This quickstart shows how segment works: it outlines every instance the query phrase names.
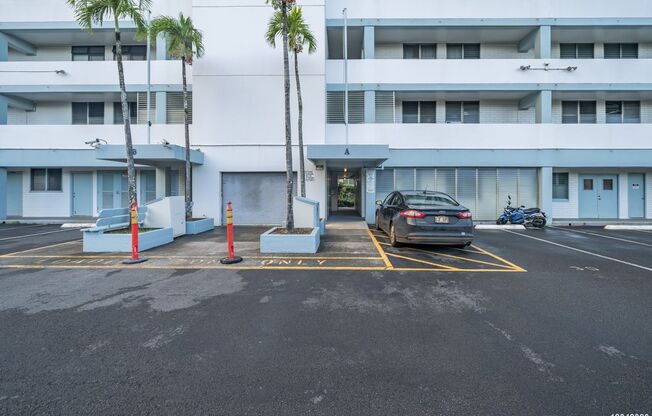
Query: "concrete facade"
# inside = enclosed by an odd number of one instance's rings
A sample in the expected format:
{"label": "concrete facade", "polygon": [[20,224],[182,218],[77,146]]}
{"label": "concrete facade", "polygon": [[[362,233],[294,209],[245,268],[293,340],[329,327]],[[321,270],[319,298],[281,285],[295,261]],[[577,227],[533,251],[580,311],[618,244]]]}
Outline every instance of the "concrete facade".
{"label": "concrete facade", "polygon": [[[491,220],[500,209],[505,192],[523,196],[523,203],[541,206],[555,220],[585,219],[579,196],[581,175],[616,175],[618,203],[613,221],[629,220],[629,174],[643,173],[645,182],[645,217],[652,220],[652,127],[652,17],[644,0],[615,5],[606,1],[500,1],[500,6],[474,0],[467,6],[421,0],[406,5],[386,0],[305,0],[299,2],[318,43],[317,53],[299,55],[304,108],[304,144],[307,150],[330,144],[338,156],[306,157],[307,197],[319,202],[322,219],[338,213],[338,184],[354,183],[354,211],[369,222],[374,220],[375,202],[400,185],[443,187],[464,204],[473,204],[476,219]],[[122,162],[98,160],[85,142],[98,138],[109,144],[123,144],[122,128],[115,119],[114,103],[119,101],[110,30],[98,28],[91,35],[80,31],[64,1],[9,0],[0,12],[0,152],[20,151],[20,157],[0,157],[0,172],[22,172],[22,217],[68,217],[73,214],[72,173],[81,171],[93,174],[92,212],[120,204],[122,190],[103,173],[124,171]],[[192,97],[191,143],[205,158],[193,167],[194,217],[214,217],[217,225],[223,223],[223,174],[254,173],[282,174],[285,168],[282,52],[267,45],[263,36],[273,10],[261,0],[156,0],[151,14],[189,14],[203,33],[207,53],[189,69]],[[146,114],[147,62],[124,62],[130,101],[137,107],[132,126],[135,144],[155,146],[184,145],[183,125],[176,124],[181,83],[180,63],[166,59],[163,39],[152,46],[152,110]],[[180,161],[147,160],[138,168],[139,197],[183,194],[183,172]],[[360,159],[345,154],[352,146],[388,146],[388,157]],[[51,190],[33,189],[42,169],[61,169],[60,185]],[[73,61],[71,47],[82,45],[101,47],[101,61]],[[298,172],[297,111],[294,76],[292,72],[293,167]],[[569,44],[592,44],[593,58],[561,58]],[[589,102],[593,112],[578,114],[578,122],[568,125],[567,102]],[[344,7],[348,16],[348,84],[345,89],[342,37]],[[636,57],[606,58],[615,45],[636,44]],[[145,45],[134,36],[133,24],[123,21],[125,45]],[[0,174],[0,216],[6,217],[6,175]],[[92,106],[81,125],[78,103],[104,103]],[[344,90],[349,89],[349,126],[344,126]],[[244,27],[236,42],[229,42],[235,27]],[[565,191],[552,183],[557,180],[567,180]],[[146,122],[153,121],[149,144]],[[153,194],[145,189],[152,179],[155,183]],[[43,159],[43,149],[58,151]]]}

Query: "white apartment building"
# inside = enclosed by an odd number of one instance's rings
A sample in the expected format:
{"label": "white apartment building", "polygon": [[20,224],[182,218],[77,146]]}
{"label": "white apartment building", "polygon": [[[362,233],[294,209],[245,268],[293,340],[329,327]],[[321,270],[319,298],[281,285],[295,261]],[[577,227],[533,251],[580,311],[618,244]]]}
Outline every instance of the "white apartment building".
{"label": "white apartment building", "polygon": [[[372,224],[376,203],[394,189],[427,189],[447,192],[472,210],[476,220],[494,220],[510,194],[517,204],[540,206],[557,221],[598,220],[613,221],[652,219],[652,7],[644,0],[629,0],[618,3],[601,0],[511,0],[454,2],[370,0],[299,0],[318,42],[318,52],[299,56],[304,104],[304,134],[308,197],[319,201],[324,218],[344,208],[338,189],[342,183],[353,184],[353,202],[346,207]],[[0,10],[0,218],[95,216],[102,209],[126,206],[125,155],[120,115],[115,110],[119,97],[112,47],[112,27],[96,28],[91,35],[80,30],[64,0],[3,0]],[[284,219],[285,170],[282,49],[271,49],[263,38],[272,9],[262,0],[156,0],[151,14],[190,14],[204,34],[206,54],[191,67],[193,109],[192,142],[194,216],[212,216],[221,224],[226,201],[233,201],[237,224],[277,224]],[[163,39],[152,45],[150,115],[147,111],[147,70],[145,42],[135,38],[133,24],[124,22],[128,61],[125,65],[137,154],[139,197],[142,202],[183,192],[183,137],[180,62],[167,60]],[[299,167],[296,124],[297,112],[293,81],[292,111],[295,171]],[[346,77],[343,41],[344,9],[348,28]],[[348,90],[348,121],[345,125],[344,92]],[[98,138],[101,145],[96,149],[84,143]],[[148,139],[147,119],[154,122]]]}

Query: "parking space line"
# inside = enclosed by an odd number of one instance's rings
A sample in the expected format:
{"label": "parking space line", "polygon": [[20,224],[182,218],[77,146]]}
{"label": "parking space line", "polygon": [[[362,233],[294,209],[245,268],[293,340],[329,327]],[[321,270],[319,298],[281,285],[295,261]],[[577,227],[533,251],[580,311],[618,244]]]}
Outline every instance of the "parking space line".
{"label": "parking space line", "polygon": [[393,257],[402,259],[415,262],[433,266],[449,270],[464,270],[457,268],[448,266],[432,262],[413,258],[400,255],[392,253],[387,253],[387,255]]}
{"label": "parking space line", "polygon": [[129,270],[140,269],[165,270],[180,270],[184,269],[201,270],[205,269],[234,270],[298,270],[302,271],[315,270],[354,271],[384,271],[388,269],[382,265],[377,267],[371,266],[367,267],[363,266],[352,267],[348,266],[317,266],[313,267],[293,266],[276,266],[272,267],[266,266],[238,266],[226,265],[222,266],[214,265],[202,265],[198,266],[182,265],[163,265],[159,266],[143,265],[135,266],[111,265],[73,265],[67,264],[65,265],[0,265],[0,269],[16,268],[21,269],[46,269],[50,268],[63,269],[125,269]]}
{"label": "parking space line", "polygon": [[567,229],[560,227],[550,226],[550,228],[556,229],[562,231],[569,232],[578,233],[595,236],[615,240],[635,244],[648,247],[652,247],[652,244],[645,243],[627,239],[616,237],[604,235],[596,233],[578,230]]}
{"label": "parking space line", "polygon": [[516,235],[522,237],[528,238],[567,249],[585,254],[608,260],[627,265],[648,271],[652,271],[652,268],[651,268],[633,263],[618,259],[591,252],[577,248],[558,243],[540,238],[515,232],[508,230],[502,230],[505,232]]}
{"label": "parking space line", "polygon": [[81,239],[77,239],[75,240],[70,241],[49,245],[43,246],[25,250],[10,253],[6,254],[0,255],[0,258],[7,257],[14,257],[19,254],[25,253],[48,248],[55,247],[81,241]]}
{"label": "parking space line", "polygon": [[13,230],[17,229],[21,229],[37,227],[45,227],[50,225],[48,224],[35,224],[31,225],[27,225],[14,227],[6,228],[0,227],[0,232],[3,231]]}
{"label": "parking space line", "polygon": [[[261,259],[294,260],[382,260],[382,257],[344,256],[321,256],[317,257],[303,256],[243,256],[247,259]],[[93,258],[104,258],[108,259],[115,258],[125,258],[129,256],[129,252],[122,255],[24,255],[26,256],[10,254],[0,256],[0,257],[15,258],[76,258],[80,259]],[[218,259],[223,258],[226,254],[221,254],[213,256],[173,256],[151,255],[143,254],[149,259]]]}
{"label": "parking space line", "polygon": [[382,258],[384,263],[388,270],[393,270],[394,268],[393,264],[391,262],[388,258],[386,253],[382,248],[379,243],[370,229],[366,229],[377,251]]}
{"label": "parking space line", "polygon": [[79,232],[79,229],[63,229],[65,230],[60,230],[41,233],[32,234],[17,236],[10,237],[0,238],[0,241],[12,240],[17,239],[25,238],[34,236],[38,236],[50,234],[66,232],[75,231]]}
{"label": "parking space line", "polygon": [[504,263],[512,267],[516,271],[523,272],[527,272],[527,270],[505,259],[486,250],[474,243],[473,242],[472,246],[479,250],[484,254]]}
{"label": "parking space line", "polygon": [[[474,259],[442,253],[434,251],[430,251],[411,247],[407,249],[409,250],[418,252],[422,252],[428,254],[433,254],[439,256],[456,259],[459,259],[465,261],[482,264],[499,267],[506,268],[514,268],[508,265],[502,264],[498,264]],[[479,254],[485,254],[484,252]]]}

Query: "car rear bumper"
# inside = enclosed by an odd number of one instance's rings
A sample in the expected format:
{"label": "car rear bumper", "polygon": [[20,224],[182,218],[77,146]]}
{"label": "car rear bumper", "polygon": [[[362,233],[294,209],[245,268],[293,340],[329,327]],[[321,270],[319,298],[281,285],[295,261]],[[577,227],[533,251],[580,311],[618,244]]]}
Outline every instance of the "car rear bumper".
{"label": "car rear bumper", "polygon": [[397,236],[397,240],[403,243],[422,244],[445,245],[463,245],[472,243],[473,239],[473,235],[468,233],[462,235],[459,233],[451,234],[420,232],[415,232],[413,233],[408,233],[404,235]]}

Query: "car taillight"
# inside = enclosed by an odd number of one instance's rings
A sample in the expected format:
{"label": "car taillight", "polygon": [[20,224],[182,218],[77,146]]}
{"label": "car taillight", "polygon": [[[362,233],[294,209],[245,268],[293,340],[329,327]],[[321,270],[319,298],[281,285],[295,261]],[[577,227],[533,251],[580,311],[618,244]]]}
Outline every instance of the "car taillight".
{"label": "car taillight", "polygon": [[412,209],[408,209],[400,212],[400,216],[407,218],[424,218],[426,215],[426,213],[416,210]]}
{"label": "car taillight", "polygon": [[464,211],[457,214],[457,217],[461,219],[471,219],[472,217],[472,213],[469,211]]}

